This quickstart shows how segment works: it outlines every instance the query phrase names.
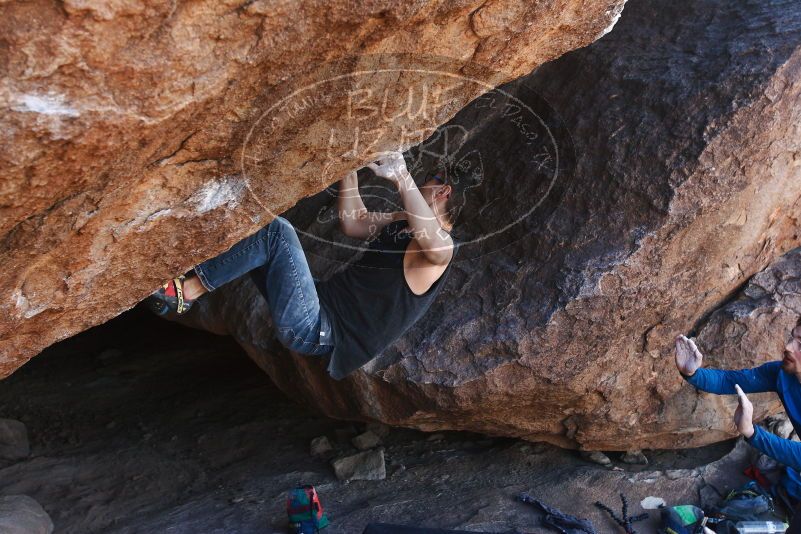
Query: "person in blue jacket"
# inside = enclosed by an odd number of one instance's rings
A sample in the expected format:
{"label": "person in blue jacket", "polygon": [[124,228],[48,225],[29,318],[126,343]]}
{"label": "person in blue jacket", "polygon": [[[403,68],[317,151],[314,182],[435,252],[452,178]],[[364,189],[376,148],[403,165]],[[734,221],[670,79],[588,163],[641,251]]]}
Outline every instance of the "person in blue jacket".
{"label": "person in blue jacket", "polygon": [[799,321],[786,345],[782,360],[769,362],[755,368],[739,370],[718,370],[701,368],[703,356],[693,341],[682,335],[676,338],[676,366],[684,379],[698,389],[715,394],[737,394],[740,401],[733,418],[738,431],[751,446],[784,465],[785,469],[780,482],[795,501],[801,501],[801,442],[781,438],[759,426],[753,425],[753,407],[745,393],[776,392],[796,433],[801,437],[801,321]]}

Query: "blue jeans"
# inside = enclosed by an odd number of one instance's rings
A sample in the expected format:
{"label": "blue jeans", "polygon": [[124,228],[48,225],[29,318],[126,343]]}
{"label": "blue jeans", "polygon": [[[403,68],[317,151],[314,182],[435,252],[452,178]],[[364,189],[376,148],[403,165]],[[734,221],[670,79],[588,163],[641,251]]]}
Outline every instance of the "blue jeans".
{"label": "blue jeans", "polygon": [[249,272],[260,291],[266,298],[279,341],[289,349],[303,354],[320,355],[333,351],[331,323],[325,311],[320,305],[313,277],[309,269],[305,255],[293,226],[284,217],[277,217],[269,224],[254,234],[240,241],[222,254],[195,266],[194,270],[203,286],[210,291]]}

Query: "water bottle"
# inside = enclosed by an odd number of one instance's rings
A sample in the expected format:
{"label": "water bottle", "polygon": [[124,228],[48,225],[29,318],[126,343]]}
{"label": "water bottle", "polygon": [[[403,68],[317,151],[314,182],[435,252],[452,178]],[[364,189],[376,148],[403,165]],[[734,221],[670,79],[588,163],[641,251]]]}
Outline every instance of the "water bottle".
{"label": "water bottle", "polygon": [[788,527],[788,525],[781,522],[767,521],[742,521],[735,524],[737,531],[741,534],[767,534],[784,533]]}

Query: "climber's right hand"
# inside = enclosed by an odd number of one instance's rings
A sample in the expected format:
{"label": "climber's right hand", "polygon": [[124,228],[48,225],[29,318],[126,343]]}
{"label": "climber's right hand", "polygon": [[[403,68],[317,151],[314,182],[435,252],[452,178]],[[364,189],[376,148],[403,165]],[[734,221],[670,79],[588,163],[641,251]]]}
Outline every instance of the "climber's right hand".
{"label": "climber's right hand", "polygon": [[683,335],[678,335],[675,340],[676,348],[676,353],[675,358],[676,366],[680,373],[686,376],[692,376],[702,363],[703,357],[694,342],[690,339]]}
{"label": "climber's right hand", "polygon": [[736,384],[735,389],[738,396],[739,403],[734,415],[734,420],[737,431],[747,439],[751,438],[755,431],[753,424],[753,405],[739,385],[740,384]]}
{"label": "climber's right hand", "polygon": [[402,152],[386,152],[376,161],[367,165],[375,174],[376,176],[390,180],[400,186],[409,175]]}

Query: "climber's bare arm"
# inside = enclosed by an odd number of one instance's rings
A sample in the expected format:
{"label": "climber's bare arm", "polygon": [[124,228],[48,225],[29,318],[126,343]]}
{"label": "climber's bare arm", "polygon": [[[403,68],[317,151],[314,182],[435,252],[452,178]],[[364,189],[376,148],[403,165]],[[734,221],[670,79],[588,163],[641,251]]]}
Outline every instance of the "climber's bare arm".
{"label": "climber's bare arm", "polygon": [[414,237],[426,259],[433,264],[438,266],[447,265],[452,258],[454,243],[449,233],[441,227],[438,220],[420,192],[412,177],[407,171],[403,175],[399,188],[404,208]]}
{"label": "climber's bare arm", "polygon": [[437,218],[425,200],[407,169],[403,156],[400,152],[391,152],[379,159],[377,163],[371,163],[367,166],[379,176],[394,182],[398,188],[404,208],[404,213],[413,236],[426,260],[432,264],[438,266],[447,265],[452,257],[454,244],[450,234],[441,227]]}
{"label": "climber's bare arm", "polygon": [[353,171],[340,181],[338,197],[338,213],[341,231],[347,236],[360,239],[370,239],[379,233],[383,227],[397,219],[402,218],[404,212],[376,212],[368,211],[364,205],[359,192],[357,172]]}

